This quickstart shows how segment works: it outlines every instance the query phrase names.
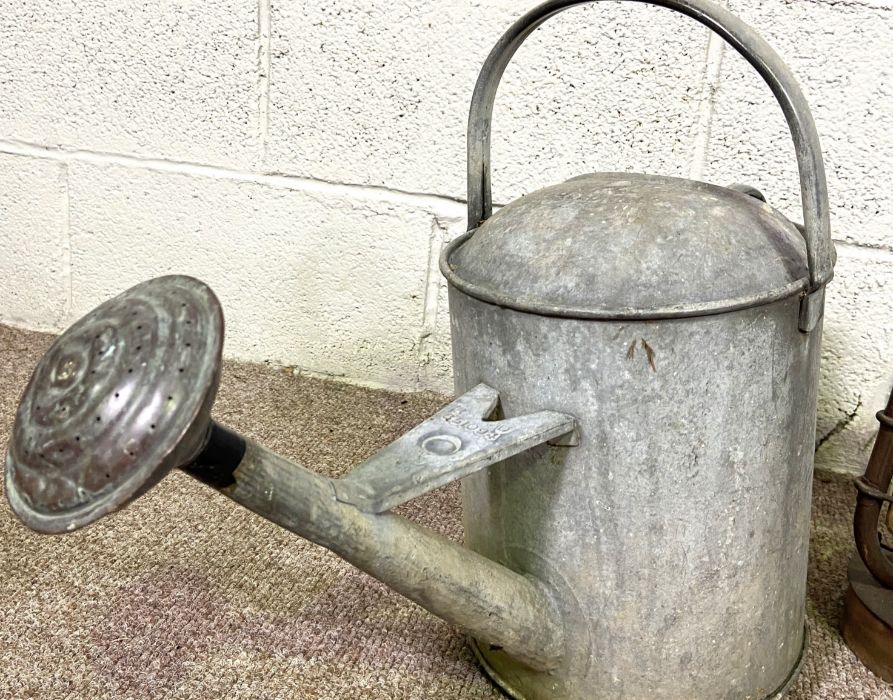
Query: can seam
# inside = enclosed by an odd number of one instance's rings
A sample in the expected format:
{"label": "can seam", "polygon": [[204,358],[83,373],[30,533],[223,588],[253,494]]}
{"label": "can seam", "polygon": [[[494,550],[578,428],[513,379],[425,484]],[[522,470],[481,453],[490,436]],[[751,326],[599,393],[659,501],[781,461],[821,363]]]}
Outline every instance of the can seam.
{"label": "can seam", "polygon": [[[513,700],[528,700],[523,694],[508,684],[490,664],[479,647],[476,639],[469,635],[467,638],[467,642],[483,671],[492,681],[500,691]],[[800,674],[809,647],[810,635],[808,624],[804,619],[802,646],[798,657],[784,681],[773,691],[760,700],[781,700],[790,689]]]}
{"label": "can seam", "polygon": [[441,272],[450,284],[470,297],[497,306],[542,316],[590,320],[633,320],[638,321],[696,317],[720,314],[762,306],[795,296],[805,297],[810,281],[806,276],[768,293],[699,304],[690,304],[652,309],[630,309],[617,310],[566,306],[558,304],[548,304],[521,298],[513,298],[483,286],[467,281],[451,266],[449,257],[473,235],[475,229],[463,234],[446,245],[441,254],[439,264]]}

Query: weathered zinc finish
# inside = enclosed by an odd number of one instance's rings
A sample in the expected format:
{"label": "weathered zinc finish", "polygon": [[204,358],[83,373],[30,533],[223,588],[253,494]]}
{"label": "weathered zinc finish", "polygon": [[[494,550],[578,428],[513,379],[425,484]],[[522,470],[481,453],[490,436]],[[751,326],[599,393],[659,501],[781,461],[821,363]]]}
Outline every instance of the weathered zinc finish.
{"label": "weathered zinc finish", "polygon": [[526,37],[548,18],[582,0],[550,0],[521,18],[506,31],[486,60],[473,95],[468,125],[468,233],[445,248],[440,267],[449,282],[455,382],[458,392],[483,381],[499,390],[505,416],[545,409],[562,410],[578,419],[578,447],[542,445],[462,480],[467,546],[549,585],[560,601],[569,648],[560,669],[547,673],[533,671],[501,651],[476,642],[473,647],[489,673],[511,696],[528,700],[756,700],[783,694],[803,659],[808,532],[822,307],[834,260],[824,170],[816,130],[801,91],[782,61],[759,36],[722,8],[704,0],[654,0],[704,23],[737,49],[767,81],[789,122],[800,172],[804,226],[789,222],[751,190],[639,174],[597,173],[551,186],[509,204],[493,216],[490,183],[491,114],[504,68]]}
{"label": "weathered zinc finish", "polygon": [[258,514],[333,551],[431,611],[495,647],[502,647],[527,666],[547,671],[557,667],[565,655],[564,627],[551,594],[541,583],[468,550],[442,536],[384,510],[547,440],[571,441],[576,421],[564,413],[545,411],[506,420],[491,420],[500,400],[496,390],[479,385],[360,466],[353,478],[334,480],[315,474],[212,421],[209,414],[218,387],[224,328],[222,310],[213,291],[197,279],[169,276],[144,282],[103,303],[63,333],[39,362],[19,404],[6,461],[6,494],[15,513],[32,529],[46,533],[70,532],[94,522],[144,493],[177,466]]}
{"label": "weathered zinc finish", "polygon": [[691,316],[749,307],[802,293],[809,285],[804,239],[793,223],[764,201],[728,188],[679,178],[630,173],[594,173],[544,188],[505,205],[465,239],[453,244],[446,274],[454,287],[497,304],[543,314],[590,319],[645,319]]}
{"label": "weathered zinc finish", "polygon": [[[834,267],[824,175],[817,135],[801,92],[781,61],[753,31],[709,0],[652,0],[704,22],[744,55],[768,82],[788,119],[800,168],[805,226],[797,228],[752,194],[655,176],[592,175],[530,195],[491,219],[489,154],[490,118],[500,75],[520,43],[546,18],[582,0],[551,0],[515,22],[490,54],[476,87],[469,122],[469,233],[448,247],[441,262],[450,290],[456,384],[463,396],[339,481],[318,476],[212,422],[209,412],[218,383],[223,317],[214,294],[199,281],[174,276],[146,282],[101,306],[62,335],[38,366],[20,405],[7,458],[6,492],[17,515],[38,532],[62,532],[87,525],[144,492],[176,465],[253,511],[332,550],[475,637],[474,648],[492,676],[515,697],[531,700],[757,700],[783,692],[802,660],[808,522],[823,293]],[[386,510],[453,480],[462,478],[469,551]]]}
{"label": "weathered zinc finish", "polygon": [[219,379],[223,331],[223,314],[215,294],[204,284],[187,276],[165,276],[135,286],[82,317],[54,342],[34,373],[19,403],[6,462],[6,494],[16,514],[29,526],[42,532],[61,532],[76,529],[126,504],[201,447]]}
{"label": "weathered zinc finish", "polygon": [[763,698],[782,688],[798,667],[803,646],[805,588],[820,326],[808,335],[798,331],[798,297],[765,306],[712,316],[642,322],[598,322],[540,316],[498,308],[451,289],[450,302],[457,392],[482,381],[500,387],[504,414],[519,415],[536,408],[560,408],[578,418],[579,447],[538,447],[462,481],[466,545],[488,557],[547,582],[561,599],[570,651],[560,671],[540,675],[485,645],[476,650],[500,684],[524,699]]}

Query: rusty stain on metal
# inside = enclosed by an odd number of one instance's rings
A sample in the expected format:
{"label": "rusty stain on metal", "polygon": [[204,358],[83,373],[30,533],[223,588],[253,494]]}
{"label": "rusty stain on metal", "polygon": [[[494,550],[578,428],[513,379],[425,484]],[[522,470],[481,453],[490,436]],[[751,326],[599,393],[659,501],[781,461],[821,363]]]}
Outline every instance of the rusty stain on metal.
{"label": "rusty stain on metal", "polygon": [[[846,591],[844,599],[844,614],[841,621],[841,633],[848,646],[871,671],[888,683],[893,683],[893,629],[889,621],[893,613],[893,606],[890,589],[882,589],[882,594],[887,600],[886,605],[882,604],[880,615],[859,596],[866,593],[865,587],[858,590],[851,584]],[[880,585],[874,580],[874,586]]]}
{"label": "rusty stain on metal", "polygon": [[656,372],[655,357],[655,352],[643,337],[640,342],[642,348],[646,353],[648,363],[652,370],[652,371]]}
{"label": "rusty stain on metal", "polygon": [[858,549],[868,570],[885,587],[893,589],[893,562],[881,546],[878,530],[882,508],[885,502],[893,500],[888,494],[893,478],[893,394],[892,392],[885,410],[878,411],[879,430],[864,474],[854,481],[858,491],[854,520],[854,534]]}

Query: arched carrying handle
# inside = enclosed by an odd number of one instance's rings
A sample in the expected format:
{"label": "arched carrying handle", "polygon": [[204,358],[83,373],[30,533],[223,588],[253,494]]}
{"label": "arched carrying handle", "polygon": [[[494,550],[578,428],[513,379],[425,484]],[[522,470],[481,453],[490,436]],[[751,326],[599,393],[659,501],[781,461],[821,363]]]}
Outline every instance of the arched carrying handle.
{"label": "arched carrying handle", "polygon": [[[820,318],[824,287],[833,274],[834,254],[830,233],[829,208],[824,168],[819,140],[811,114],[797,83],[779,56],[756,32],[728,11],[708,0],[631,0],[670,8],[697,20],[718,34],[739,52],[762,76],[780,104],[789,126],[794,142],[799,171],[809,274],[809,286],[806,306],[801,309],[800,329],[809,330]],[[535,29],[552,16],[570,7],[599,0],[549,0],[521,17],[503,35],[488,56],[479,75],[472,98],[468,127],[468,230],[476,228],[492,214],[490,152],[492,111],[499,82],[511,58],[523,42]]]}

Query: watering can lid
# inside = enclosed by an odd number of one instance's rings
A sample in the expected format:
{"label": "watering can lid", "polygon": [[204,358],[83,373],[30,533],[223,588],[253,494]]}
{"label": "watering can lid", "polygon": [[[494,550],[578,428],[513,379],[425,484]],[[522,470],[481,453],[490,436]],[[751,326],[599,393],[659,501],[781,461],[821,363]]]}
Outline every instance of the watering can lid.
{"label": "watering can lid", "polygon": [[446,247],[440,266],[450,283],[469,295],[496,304],[543,315],[613,319],[684,317],[717,313],[764,304],[803,292],[809,286],[805,243],[796,226],[762,200],[731,189],[684,179],[639,174],[599,173],[577,177],[510,202],[481,225]]}

